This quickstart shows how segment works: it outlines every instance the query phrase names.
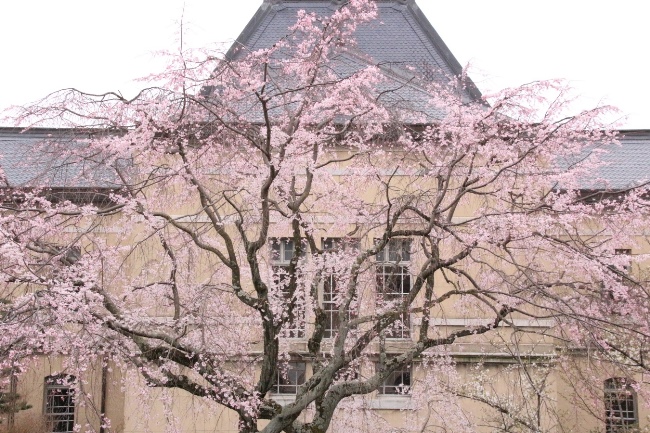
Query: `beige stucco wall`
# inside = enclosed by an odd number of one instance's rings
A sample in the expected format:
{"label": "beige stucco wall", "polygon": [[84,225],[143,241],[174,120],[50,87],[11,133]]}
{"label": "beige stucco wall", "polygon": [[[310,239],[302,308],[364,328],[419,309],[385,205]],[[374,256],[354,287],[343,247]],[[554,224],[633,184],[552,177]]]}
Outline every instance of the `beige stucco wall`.
{"label": "beige stucco wall", "polygon": [[[180,391],[147,388],[142,378],[133,371],[122,371],[112,365],[107,373],[106,413],[111,420],[111,433],[167,433],[169,425],[176,425],[181,432],[216,432],[230,433],[236,431],[237,417],[233,412]],[[490,385],[494,394],[512,398],[513,403],[522,403],[522,397],[516,385],[516,372],[512,370],[511,354],[539,357],[553,357],[561,346],[552,334],[545,331],[553,323],[529,321],[522,317],[518,326],[533,333],[516,332],[509,328],[502,328],[485,336],[473,336],[456,343],[450,350],[457,362],[457,374],[461,381],[472,382],[481,371],[492,379]],[[450,424],[442,418],[451,412],[466,417],[468,422],[480,422],[485,433],[492,431],[500,416],[499,412],[476,400],[461,398],[456,402],[435,403],[415,414],[399,410],[398,405],[407,408],[409,397],[396,398],[391,409],[383,409],[374,394],[367,398],[367,413],[384,417],[389,424],[398,427],[411,423],[432,432],[450,431]],[[545,392],[554,405],[546,405],[539,412],[544,431],[561,433],[598,431],[604,428],[599,418],[603,409],[599,402],[583,402],[582,406],[575,403],[585,398],[570,383],[571,377],[554,372],[548,375]],[[63,363],[56,359],[38,358],[21,377],[18,392],[34,407],[16,415],[16,423],[40,417],[43,413],[44,377],[63,371]],[[97,365],[80,378],[89,401],[77,408],[77,422],[99,431],[99,408],[101,404],[102,367]],[[468,316],[456,310],[452,301],[437,307],[432,313],[432,333],[444,336],[463,326],[480,323],[481,317]],[[120,271],[124,277],[137,275],[143,268],[154,269],[162,252],[154,240],[142,243],[140,248],[126,260]],[[353,226],[332,228],[324,218],[320,228],[324,235],[341,236],[351,230]],[[457,209],[456,218],[470,218],[478,203],[464,202]],[[209,269],[215,264],[200,254],[197,258],[197,278],[201,277],[201,269]],[[639,414],[642,428],[649,414],[643,396],[639,396]],[[111,242],[119,241],[109,219],[104,225],[106,238]],[[287,343],[294,352],[306,353],[306,341],[295,340]],[[436,290],[439,295],[453,286],[436,274]],[[137,229],[119,242],[125,245],[136,244],[141,240]],[[362,299],[362,308],[373,310],[375,301],[370,290]],[[366,190],[363,197],[369,203],[382,199],[378,191]],[[397,352],[408,343],[394,340],[388,343],[388,351]],[[151,316],[170,316],[170,308],[150,309]],[[372,244],[376,233],[370,230],[361,241],[366,248]],[[286,227],[271,227],[271,236],[287,236]],[[418,188],[418,183],[404,177],[396,182],[410,188]],[[413,381],[423,378],[427,372],[416,363]],[[412,317],[413,335],[419,331],[420,319],[416,316]],[[575,368],[579,370],[587,364],[578,354]],[[633,251],[634,255],[650,251],[646,242],[644,248]],[[423,260],[417,255],[412,262],[415,267]],[[261,351],[260,345],[251,345],[251,351]],[[174,213],[181,214],[192,209],[177,209]],[[162,274],[170,271],[163,266],[157,270]],[[595,389],[593,399],[603,393]],[[252,340],[260,340],[254,334]],[[600,383],[607,377],[604,373]],[[644,378],[635,378],[641,383]]]}

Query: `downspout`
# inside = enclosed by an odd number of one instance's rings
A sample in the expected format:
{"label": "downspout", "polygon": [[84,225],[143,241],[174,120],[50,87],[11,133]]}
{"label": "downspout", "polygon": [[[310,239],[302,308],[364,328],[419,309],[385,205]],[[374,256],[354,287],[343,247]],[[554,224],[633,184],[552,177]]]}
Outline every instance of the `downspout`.
{"label": "downspout", "polygon": [[101,385],[101,393],[100,416],[100,426],[99,433],[106,433],[105,425],[106,413],[106,408],[107,386],[107,377],[108,371],[107,360],[105,357],[102,362]]}
{"label": "downspout", "polygon": [[7,416],[7,423],[10,431],[13,429],[15,421],[16,406],[17,386],[17,378],[14,370],[12,367],[10,374],[10,379],[9,394],[11,399],[10,402],[9,412]]}

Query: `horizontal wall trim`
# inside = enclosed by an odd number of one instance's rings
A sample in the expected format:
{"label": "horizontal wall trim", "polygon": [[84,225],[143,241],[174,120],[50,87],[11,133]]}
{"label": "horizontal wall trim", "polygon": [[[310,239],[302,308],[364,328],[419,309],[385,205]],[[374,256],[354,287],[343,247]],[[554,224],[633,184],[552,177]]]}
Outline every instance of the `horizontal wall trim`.
{"label": "horizontal wall trim", "polygon": [[[430,318],[430,325],[435,326],[473,327],[488,325],[494,322],[494,319],[468,318]],[[536,328],[549,328],[555,326],[555,321],[551,319],[508,319],[507,322],[502,322],[500,326],[505,327],[513,326],[517,327]],[[417,326],[421,325],[421,317],[413,318],[413,323]]]}

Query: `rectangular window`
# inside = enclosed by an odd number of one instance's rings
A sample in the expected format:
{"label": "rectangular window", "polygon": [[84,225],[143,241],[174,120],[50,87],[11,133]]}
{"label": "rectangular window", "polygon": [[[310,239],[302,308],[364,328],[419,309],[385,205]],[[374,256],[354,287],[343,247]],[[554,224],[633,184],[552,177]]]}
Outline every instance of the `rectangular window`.
{"label": "rectangular window", "polygon": [[[601,291],[601,299],[606,313],[614,315],[625,315],[626,300],[616,295],[614,290],[610,286],[603,285]],[[631,271],[631,267],[628,261],[628,264],[620,266],[609,265],[609,269],[616,274],[615,279],[623,285],[631,285],[632,280],[627,277]],[[614,252],[616,256],[631,256],[631,249],[615,249]]]}
{"label": "rectangular window", "polygon": [[[288,266],[294,255],[295,249],[294,242],[292,238],[270,238],[271,251],[272,261],[275,264]],[[306,245],[301,245],[303,246],[301,257],[305,256],[306,249]]]}
{"label": "rectangular window", "polygon": [[334,375],[334,382],[341,382],[358,380],[360,377],[360,367],[357,365],[349,365],[342,369],[337,371]]}
{"label": "rectangular window", "polygon": [[306,364],[299,362],[289,362],[285,371],[278,370],[276,381],[271,391],[273,394],[281,394],[296,395],[299,387],[305,383]]}
{"label": "rectangular window", "polygon": [[45,379],[45,401],[44,414],[51,432],[62,433],[71,433],[74,431],[75,419],[75,407],[74,390],[71,385],[71,378],[68,376],[50,376]]}
{"label": "rectangular window", "polygon": [[[411,290],[411,277],[410,272],[411,250],[411,239],[391,239],[384,249],[376,254],[376,279],[378,298],[378,304],[381,308],[389,303],[396,306],[407,297]],[[398,323],[392,328],[390,337],[397,338],[410,338],[410,316],[408,312],[402,313]]]}
{"label": "rectangular window", "polygon": [[[615,254],[618,255],[631,256],[632,252],[631,253],[631,249],[615,249]],[[631,272],[631,267],[628,263],[628,265],[623,266],[623,271],[627,273]]]}
{"label": "rectangular window", "polygon": [[391,373],[380,386],[378,389],[378,394],[383,395],[406,395],[410,393],[411,381],[411,370],[410,366],[406,366]]}
{"label": "rectangular window", "polygon": [[612,378],[605,381],[604,393],[606,433],[624,433],[637,431],[638,421],[636,402],[636,394],[631,384],[632,382],[622,378]]}
{"label": "rectangular window", "polygon": [[[289,265],[295,254],[295,247],[293,239],[289,238],[270,238],[271,254],[272,278],[273,285],[278,288],[285,301],[289,301],[289,294],[290,290],[289,286],[291,278]],[[304,338],[305,334],[304,323],[305,312],[302,308],[297,306],[293,311],[294,316],[292,321],[284,325],[283,330],[283,336],[289,338]],[[297,288],[294,294],[294,298],[300,296],[301,289]],[[301,257],[305,257],[306,245],[302,249]],[[298,276],[298,268],[296,268],[296,279]]]}
{"label": "rectangular window", "polygon": [[[323,290],[322,307],[326,317],[324,338],[334,338],[340,325],[339,318],[339,306],[337,302],[337,281],[339,280],[334,269],[331,274],[325,275],[323,285]],[[324,252],[333,254],[351,249],[358,251],[359,247],[358,239],[334,238],[327,238],[322,241]],[[354,316],[353,311],[347,311],[347,316],[348,320]]]}

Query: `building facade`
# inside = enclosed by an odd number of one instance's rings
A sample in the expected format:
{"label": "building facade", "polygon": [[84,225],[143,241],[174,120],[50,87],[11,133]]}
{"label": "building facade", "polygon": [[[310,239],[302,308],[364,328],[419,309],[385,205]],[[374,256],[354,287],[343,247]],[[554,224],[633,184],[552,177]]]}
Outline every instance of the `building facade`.
{"label": "building facade", "polygon": [[[644,224],[650,141],[649,131],[619,131],[620,146],[611,144],[611,135],[581,124],[514,121],[505,96],[501,111],[487,106],[473,82],[464,79],[449,96],[444,87],[463,70],[413,0],[378,0],[378,16],[359,25],[352,44],[331,42],[328,26],[341,25],[335,37],[346,38],[346,19],[326,21],[347,5],[334,1],[266,0],[226,56],[232,68],[219,69],[197,87],[209,90],[181,100],[206,111],[181,110],[168,117],[107,109],[112,116],[139,120],[127,127],[0,129],[3,215],[3,292],[3,354],[8,360],[7,389],[32,407],[10,415],[12,425],[31,431],[158,432],[233,432],[245,429],[249,407],[257,430],[288,420],[317,430],[319,416],[328,419],[327,431],[632,432],[648,428],[645,392],[645,257],[650,251]],[[315,47],[344,47],[323,61],[300,45],[311,36]],[[166,97],[158,95],[141,113],[152,113]],[[269,67],[260,86],[256,61]],[[337,408],[331,423],[324,413],[335,400]],[[602,147],[601,166],[589,161]],[[328,391],[314,397],[324,382]],[[441,109],[440,101],[456,102]],[[258,422],[255,415],[272,413]]]}

